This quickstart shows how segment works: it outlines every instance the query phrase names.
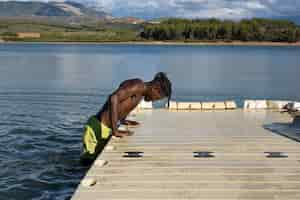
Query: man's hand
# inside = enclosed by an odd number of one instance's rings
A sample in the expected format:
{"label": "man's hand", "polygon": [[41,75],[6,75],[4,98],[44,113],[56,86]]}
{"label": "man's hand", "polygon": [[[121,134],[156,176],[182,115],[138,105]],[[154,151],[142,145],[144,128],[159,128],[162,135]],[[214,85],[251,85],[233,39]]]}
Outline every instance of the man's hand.
{"label": "man's hand", "polygon": [[140,125],[140,123],[135,121],[127,120],[123,120],[121,123],[124,125],[131,127],[136,127]]}
{"label": "man's hand", "polygon": [[117,130],[116,132],[112,133],[113,136],[123,138],[121,137],[129,136],[133,135],[133,132],[129,131],[123,131]]}

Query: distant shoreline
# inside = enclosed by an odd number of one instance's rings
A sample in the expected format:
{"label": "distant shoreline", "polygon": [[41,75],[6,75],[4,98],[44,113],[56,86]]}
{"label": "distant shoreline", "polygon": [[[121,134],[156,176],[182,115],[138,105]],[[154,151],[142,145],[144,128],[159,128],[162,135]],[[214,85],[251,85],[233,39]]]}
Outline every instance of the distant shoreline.
{"label": "distant shoreline", "polygon": [[192,42],[170,41],[139,41],[117,42],[75,42],[77,41],[71,42],[57,42],[41,41],[37,42],[31,41],[6,41],[0,40],[0,44],[50,44],[48,45],[54,44],[52,45],[63,44],[68,45],[68,44],[72,45],[76,44],[81,45],[91,44],[98,45],[116,45],[120,44],[135,45],[168,45],[173,46],[171,45],[177,46],[175,45],[190,46],[300,46],[300,42],[293,43],[281,42],[243,42],[239,41],[229,42]]}

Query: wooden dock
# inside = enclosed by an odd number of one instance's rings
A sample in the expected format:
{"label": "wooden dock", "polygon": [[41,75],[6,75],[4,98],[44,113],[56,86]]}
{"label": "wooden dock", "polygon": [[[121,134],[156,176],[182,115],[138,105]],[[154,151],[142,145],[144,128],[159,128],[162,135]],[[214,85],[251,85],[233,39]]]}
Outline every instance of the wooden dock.
{"label": "wooden dock", "polygon": [[276,122],[287,123],[292,121],[289,115],[268,111],[244,111],[240,110],[228,111],[196,112],[175,112],[164,110],[154,110],[139,113],[135,118],[143,124],[139,128],[133,129],[136,133],[130,137],[118,140],[112,139],[105,150],[90,169],[73,196],[72,200],[85,200],[122,199],[130,200],[153,199],[267,199],[300,200],[300,144],[294,141],[266,130],[262,126]]}

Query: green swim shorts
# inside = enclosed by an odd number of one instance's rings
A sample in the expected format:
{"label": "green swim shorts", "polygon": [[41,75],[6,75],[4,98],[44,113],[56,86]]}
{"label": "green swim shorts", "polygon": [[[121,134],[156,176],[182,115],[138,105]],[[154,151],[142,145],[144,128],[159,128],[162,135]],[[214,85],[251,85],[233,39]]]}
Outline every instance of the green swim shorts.
{"label": "green swim shorts", "polygon": [[81,156],[81,160],[84,159],[92,160],[96,159],[97,155],[102,151],[109,139],[111,135],[111,129],[99,121],[96,117],[97,116],[91,116],[85,126],[83,136],[83,150]]}

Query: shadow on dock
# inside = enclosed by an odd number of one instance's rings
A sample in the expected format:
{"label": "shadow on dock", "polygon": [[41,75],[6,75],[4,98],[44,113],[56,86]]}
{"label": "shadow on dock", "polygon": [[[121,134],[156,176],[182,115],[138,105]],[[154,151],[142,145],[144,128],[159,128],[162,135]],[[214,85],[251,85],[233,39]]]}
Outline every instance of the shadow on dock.
{"label": "shadow on dock", "polygon": [[286,137],[295,141],[300,142],[300,118],[295,118],[293,122],[291,123],[277,123],[267,124],[263,126],[266,129],[282,136]]}

